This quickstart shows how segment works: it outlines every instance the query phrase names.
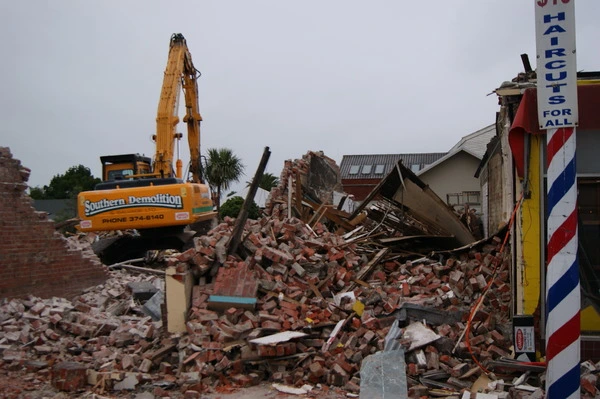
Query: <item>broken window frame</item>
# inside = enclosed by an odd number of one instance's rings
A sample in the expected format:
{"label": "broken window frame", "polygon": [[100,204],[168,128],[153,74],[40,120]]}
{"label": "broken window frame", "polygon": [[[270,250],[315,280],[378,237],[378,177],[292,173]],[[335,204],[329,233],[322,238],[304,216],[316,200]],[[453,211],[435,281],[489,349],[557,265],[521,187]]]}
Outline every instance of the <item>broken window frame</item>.
{"label": "broken window frame", "polygon": [[[446,196],[446,200],[447,204],[452,206],[461,205],[481,205],[481,191],[464,191],[457,193],[448,193]],[[452,197],[456,199],[456,201],[451,201]]]}

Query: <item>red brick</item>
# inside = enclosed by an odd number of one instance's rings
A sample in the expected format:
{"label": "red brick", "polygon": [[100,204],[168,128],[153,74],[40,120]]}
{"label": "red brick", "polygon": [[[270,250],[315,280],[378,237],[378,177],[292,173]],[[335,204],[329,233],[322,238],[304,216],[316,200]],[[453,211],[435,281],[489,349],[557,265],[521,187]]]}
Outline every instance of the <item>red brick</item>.
{"label": "red brick", "polygon": [[274,248],[268,247],[263,247],[263,256],[272,261],[286,265],[293,263],[294,259],[290,254],[280,250]]}
{"label": "red brick", "polygon": [[[10,275],[0,276],[0,292],[5,299],[31,294],[42,298],[59,297],[71,297],[80,294],[82,290],[104,282],[109,274],[107,268],[103,266],[95,255],[84,253],[80,250],[70,249],[62,236],[54,231],[54,223],[48,219],[47,214],[43,212],[36,212],[29,197],[26,193],[28,174],[18,160],[13,158],[8,149],[1,148],[0,155],[0,198],[3,206],[0,207],[0,218],[7,223],[0,231],[0,251],[10,262],[5,266]],[[36,261],[32,262],[32,254],[35,254]]]}
{"label": "red brick", "polygon": [[196,252],[195,248],[191,248],[182,253],[177,256],[178,260],[182,262],[187,262],[191,260],[196,254]]}
{"label": "red brick", "polygon": [[411,290],[410,291],[410,286],[407,282],[403,282],[405,283],[402,283],[402,292],[403,296],[410,296]]}
{"label": "red brick", "polygon": [[249,376],[242,374],[236,374],[238,375],[231,376],[231,380],[237,385],[243,387],[248,387],[256,384],[256,383],[251,376]]}
{"label": "red brick", "polygon": [[348,363],[341,357],[338,356],[335,360],[335,363],[338,365],[348,373],[352,373],[355,369],[355,366]]}
{"label": "red brick", "polygon": [[407,366],[407,374],[411,376],[417,376],[419,373],[418,365],[414,363],[409,363]]}
{"label": "red brick", "polygon": [[597,375],[591,374],[586,374],[588,375],[581,376],[580,380],[581,386],[582,389],[587,392],[591,395],[595,397],[597,392],[598,392],[597,383],[598,379]]}
{"label": "red brick", "polygon": [[274,346],[266,345],[260,345],[257,347],[258,353],[258,355],[262,357],[273,357],[277,356],[276,348]]}
{"label": "red brick", "polygon": [[506,339],[501,333],[496,330],[492,330],[494,331],[491,331],[490,335],[492,338],[495,343],[502,345],[505,343]]}
{"label": "red brick", "polygon": [[469,340],[470,345],[477,346],[485,342],[485,336],[483,335],[479,335],[474,337]]}
{"label": "red brick", "polygon": [[306,246],[302,248],[302,252],[307,256],[305,257],[310,257],[315,255],[315,253],[316,253],[314,249]]}
{"label": "red brick", "polygon": [[281,306],[279,307],[295,310],[298,308],[298,305],[295,304],[284,300],[285,301],[281,301],[279,305]]}
{"label": "red brick", "polygon": [[85,387],[87,380],[86,371],[88,367],[83,364],[75,362],[63,362],[55,365],[52,370],[52,385],[60,391],[75,392]]}
{"label": "red brick", "polygon": [[510,353],[509,352],[494,345],[490,345],[488,348],[488,352],[495,354],[501,357],[510,357]]}
{"label": "red brick", "polygon": [[322,377],[326,374],[326,370],[322,367],[322,365],[317,362],[312,362],[309,367],[309,380],[314,383],[318,383]]}
{"label": "red brick", "polygon": [[281,324],[277,322],[269,320],[265,320],[261,322],[261,327],[264,328],[269,328],[279,330],[283,329],[282,328]]}

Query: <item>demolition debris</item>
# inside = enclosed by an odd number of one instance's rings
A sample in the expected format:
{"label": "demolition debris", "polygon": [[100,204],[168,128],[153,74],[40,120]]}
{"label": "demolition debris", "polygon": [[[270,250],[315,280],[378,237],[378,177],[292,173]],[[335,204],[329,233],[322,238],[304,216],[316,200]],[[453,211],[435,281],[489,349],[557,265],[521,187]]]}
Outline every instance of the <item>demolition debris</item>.
{"label": "demolition debris", "polygon": [[[425,202],[399,203],[393,193],[407,186],[413,194],[431,196],[400,165],[378,190],[379,205],[349,215],[326,201],[335,189],[335,167],[324,155],[311,152],[301,159],[286,163],[280,186],[273,190],[263,219],[246,221],[238,251],[228,255],[227,245],[233,234],[235,220],[227,218],[205,235],[194,238],[194,246],[182,253],[164,253],[165,277],[143,270],[111,268],[106,284],[95,286],[72,299],[27,297],[2,301],[0,308],[0,364],[4,372],[51,383],[54,388],[68,392],[92,392],[99,395],[146,391],[157,397],[197,394],[232,386],[243,387],[269,381],[280,391],[317,397],[329,388],[348,395],[379,391],[382,384],[409,397],[490,398],[530,398],[542,396],[544,364],[515,360],[511,331],[510,251],[505,244],[506,232],[453,250],[449,247],[469,238],[469,228],[452,223],[439,227],[417,205]],[[582,363],[582,396],[593,398],[597,393],[597,376],[600,364]],[[400,374],[395,381],[373,375],[373,367],[384,366],[383,374]],[[328,179],[317,179],[311,165],[327,170]],[[306,181],[320,181],[319,189],[312,192]],[[430,211],[453,220],[445,210],[435,208]],[[431,250],[439,242],[443,248]]]}

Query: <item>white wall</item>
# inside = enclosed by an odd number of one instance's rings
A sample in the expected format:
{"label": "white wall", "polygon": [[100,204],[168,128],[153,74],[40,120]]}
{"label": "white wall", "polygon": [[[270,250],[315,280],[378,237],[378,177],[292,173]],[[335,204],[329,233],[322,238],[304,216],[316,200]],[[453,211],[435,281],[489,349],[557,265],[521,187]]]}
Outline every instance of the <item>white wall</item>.
{"label": "white wall", "polygon": [[447,201],[447,194],[458,193],[465,191],[481,191],[479,178],[473,177],[480,163],[479,159],[463,151],[461,151],[450,158],[429,170],[418,176],[424,182],[445,202]]}

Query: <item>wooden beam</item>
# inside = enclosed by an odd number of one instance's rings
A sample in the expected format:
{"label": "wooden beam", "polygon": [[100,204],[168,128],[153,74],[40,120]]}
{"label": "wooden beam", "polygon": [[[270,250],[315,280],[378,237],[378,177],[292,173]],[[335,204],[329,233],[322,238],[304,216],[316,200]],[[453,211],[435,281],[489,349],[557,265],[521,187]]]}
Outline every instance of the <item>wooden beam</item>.
{"label": "wooden beam", "polygon": [[262,157],[245,199],[240,213],[236,219],[235,224],[229,244],[228,242],[227,254],[233,254],[237,252],[238,247],[241,242],[241,236],[243,232],[243,228],[246,222],[248,215],[248,211],[252,202],[253,202],[261,179],[269,159],[271,153],[269,147],[265,147]]}
{"label": "wooden beam", "polygon": [[299,170],[296,170],[295,177],[296,181],[295,182],[295,208],[300,212],[302,212],[302,199],[303,195],[301,181],[301,175]]}
{"label": "wooden beam", "polygon": [[[383,248],[372,258],[370,262],[365,265],[359,272],[353,280],[357,280],[364,281],[366,277],[382,259],[390,250],[390,248]],[[343,292],[347,292],[354,289],[357,284],[353,282],[341,291]]]}

